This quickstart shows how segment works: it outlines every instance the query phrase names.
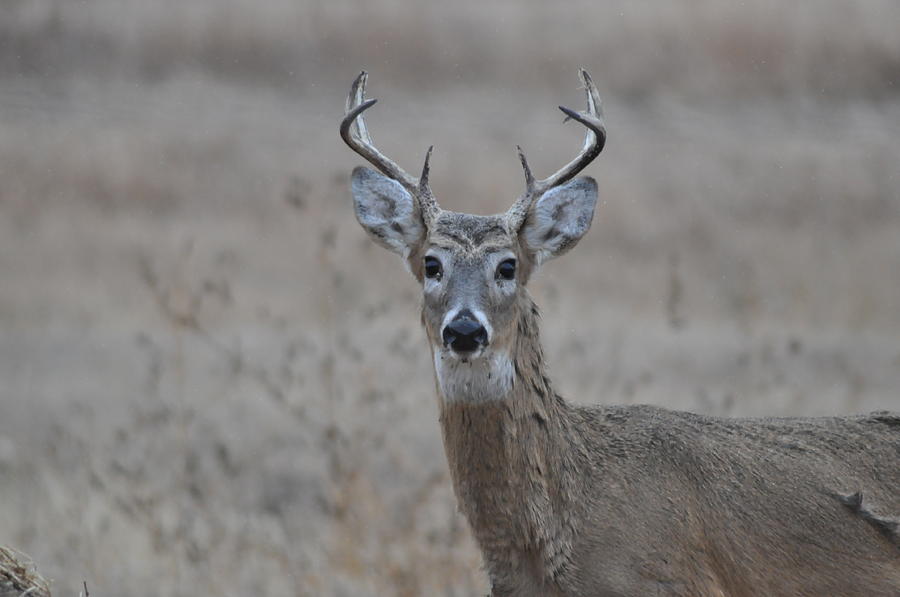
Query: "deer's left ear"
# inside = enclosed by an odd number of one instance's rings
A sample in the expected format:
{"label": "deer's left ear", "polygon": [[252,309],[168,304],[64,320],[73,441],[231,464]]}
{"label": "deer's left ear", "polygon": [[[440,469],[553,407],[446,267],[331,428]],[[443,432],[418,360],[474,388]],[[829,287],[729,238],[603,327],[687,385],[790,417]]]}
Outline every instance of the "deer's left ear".
{"label": "deer's left ear", "polygon": [[597,184],[593,178],[583,177],[547,191],[532,207],[520,232],[528,249],[534,256],[538,264],[560,255],[574,247],[590,227],[597,198]]}

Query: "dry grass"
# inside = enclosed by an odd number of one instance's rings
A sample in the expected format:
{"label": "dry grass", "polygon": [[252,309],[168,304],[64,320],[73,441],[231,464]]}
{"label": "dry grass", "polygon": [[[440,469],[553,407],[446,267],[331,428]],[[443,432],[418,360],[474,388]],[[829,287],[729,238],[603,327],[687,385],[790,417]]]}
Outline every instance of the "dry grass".
{"label": "dry grass", "polygon": [[900,180],[897,176],[900,44],[897,2],[822,0],[812,10],[767,0],[740,5],[709,1],[576,3],[564,10],[546,3],[292,2],[90,0],[84,3],[18,0],[0,6],[0,538],[32,552],[60,595],[76,595],[84,577],[96,596],[265,595],[468,595],[486,591],[479,557],[451,494],[438,430],[429,355],[417,322],[418,290],[391,254],[374,248],[353,220],[345,179],[358,160],[336,137],[346,87],[362,66],[371,71],[372,94],[382,99],[369,120],[380,147],[414,170],[428,144],[436,144],[432,182],[445,207],[485,213],[505,208],[523,185],[513,147],[522,143],[540,176],[558,166],[580,143],[576,129],[562,124],[554,105],[577,103],[575,68],[585,65],[602,88],[611,142],[590,173],[600,180],[602,201],[593,230],[573,254],[551,264],[534,280],[553,377],[564,395],[580,402],[648,402],[718,414],[827,414],[897,407],[900,373]]}
{"label": "dry grass", "polygon": [[672,93],[689,98],[798,94],[833,97],[882,97],[896,94],[900,83],[900,43],[894,25],[900,18],[900,8],[890,0],[870,0],[858,3],[828,0],[809,5],[786,6],[776,0],[737,4],[710,0],[679,0],[661,5],[651,2],[571,2],[564,8],[536,0],[410,4],[399,0],[315,2],[273,0],[251,5],[239,0],[162,1],[149,5],[138,0],[96,0],[78,6],[64,0],[14,0],[1,6],[0,44],[6,48],[0,63],[8,72],[58,74],[101,72],[158,80],[185,71],[204,71],[231,81],[311,90],[312,81],[345,80],[344,69],[368,68],[389,73],[390,83],[416,89],[428,77],[428,88],[521,84],[533,89],[569,85],[573,59],[602,66],[603,87],[634,100]]}
{"label": "dry grass", "polygon": [[50,583],[38,573],[34,564],[26,555],[6,547],[0,546],[0,597],[50,597]]}

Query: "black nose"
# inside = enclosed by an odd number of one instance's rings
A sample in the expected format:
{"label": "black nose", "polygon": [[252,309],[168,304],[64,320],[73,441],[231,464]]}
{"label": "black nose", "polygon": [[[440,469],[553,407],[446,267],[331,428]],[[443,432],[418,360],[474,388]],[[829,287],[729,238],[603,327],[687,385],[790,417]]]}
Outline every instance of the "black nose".
{"label": "black nose", "polygon": [[444,344],[459,353],[472,352],[478,348],[486,345],[488,341],[486,330],[469,310],[463,310],[445,327],[442,333]]}

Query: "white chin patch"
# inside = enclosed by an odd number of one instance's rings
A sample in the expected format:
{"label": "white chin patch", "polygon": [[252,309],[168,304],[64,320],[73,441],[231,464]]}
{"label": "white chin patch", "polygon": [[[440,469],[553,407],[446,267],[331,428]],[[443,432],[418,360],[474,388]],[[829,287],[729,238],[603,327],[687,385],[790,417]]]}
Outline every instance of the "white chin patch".
{"label": "white chin patch", "polygon": [[448,350],[442,348],[434,350],[434,363],[437,380],[441,395],[446,402],[486,402],[503,399],[512,389],[514,377],[514,366],[508,355],[501,351],[491,351],[477,358],[463,360]]}

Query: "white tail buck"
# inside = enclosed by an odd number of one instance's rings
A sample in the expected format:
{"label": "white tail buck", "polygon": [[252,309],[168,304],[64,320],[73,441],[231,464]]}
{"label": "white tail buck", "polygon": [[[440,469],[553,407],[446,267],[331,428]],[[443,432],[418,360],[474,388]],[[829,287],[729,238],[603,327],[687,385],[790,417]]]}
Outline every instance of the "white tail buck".
{"label": "white tail buck", "polygon": [[882,412],[861,416],[824,418],[734,419],[708,417],[649,406],[582,407],[568,403],[555,392],[547,375],[538,332],[538,311],[525,287],[538,265],[573,248],[590,227],[598,192],[593,178],[573,178],[601,152],[606,137],[599,95],[587,72],[580,71],[588,103],[583,113],[561,108],[567,116],[588,128],[585,144],[575,159],[545,180],[534,179],[520,148],[526,190],[504,215],[480,216],[441,210],[428,186],[430,148],[420,178],[411,177],[374,146],[361,114],[376,102],[365,98],[366,72],[353,83],[340,131],[345,142],[380,171],[358,167],[351,174],[356,219],[377,243],[399,254],[423,289],[422,319],[433,353],[443,439],[456,497],[480,547],[495,596],[900,596],[900,414]]}

